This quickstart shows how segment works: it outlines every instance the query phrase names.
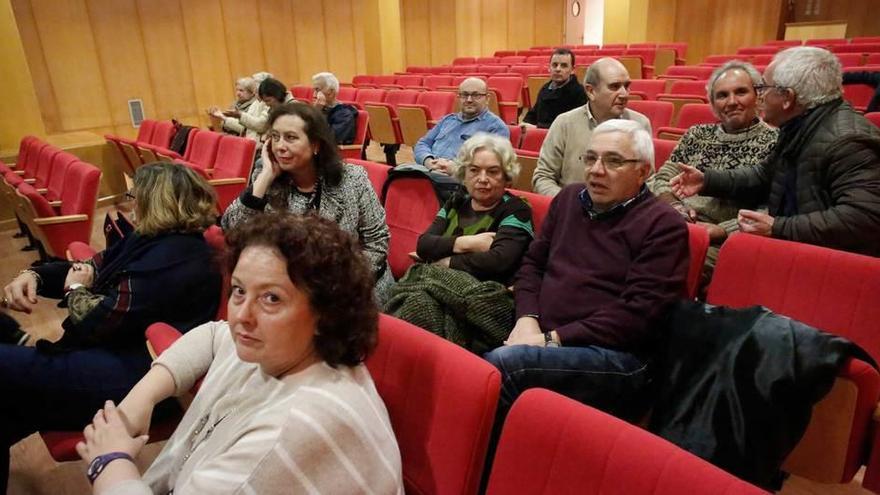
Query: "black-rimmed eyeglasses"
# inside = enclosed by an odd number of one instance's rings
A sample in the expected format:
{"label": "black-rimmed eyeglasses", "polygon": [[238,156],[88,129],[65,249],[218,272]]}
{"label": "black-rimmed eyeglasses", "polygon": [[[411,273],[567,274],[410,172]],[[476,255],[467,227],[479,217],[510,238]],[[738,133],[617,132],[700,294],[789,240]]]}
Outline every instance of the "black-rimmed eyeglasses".
{"label": "black-rimmed eyeglasses", "polygon": [[601,162],[606,169],[615,170],[620,168],[629,163],[641,163],[643,160],[633,159],[627,159],[620,156],[611,154],[599,155],[592,153],[586,153],[580,157],[583,164],[587,167],[591,167],[601,160]]}

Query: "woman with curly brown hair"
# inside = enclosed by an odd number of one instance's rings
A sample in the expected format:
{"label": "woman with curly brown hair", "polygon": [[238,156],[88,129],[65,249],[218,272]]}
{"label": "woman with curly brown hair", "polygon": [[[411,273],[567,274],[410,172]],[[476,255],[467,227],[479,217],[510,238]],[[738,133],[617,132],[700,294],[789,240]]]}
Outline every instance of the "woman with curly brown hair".
{"label": "woman with curly brown hair", "polygon": [[[373,276],[356,240],[333,223],[314,214],[298,215],[278,213],[258,215],[228,233],[232,288],[228,306],[229,322],[208,323],[189,332],[158,358],[150,372],[117,407],[110,401],[85,430],[86,441],[76,448],[87,462],[95,493],[104,495],[163,493],[187,494],[260,493],[402,493],[401,460],[387,413],[363,361],[376,344],[378,311],[372,295]],[[132,461],[143,445],[153,405],[168,397],[187,392],[203,374],[203,384],[173,436],[142,479]]]}

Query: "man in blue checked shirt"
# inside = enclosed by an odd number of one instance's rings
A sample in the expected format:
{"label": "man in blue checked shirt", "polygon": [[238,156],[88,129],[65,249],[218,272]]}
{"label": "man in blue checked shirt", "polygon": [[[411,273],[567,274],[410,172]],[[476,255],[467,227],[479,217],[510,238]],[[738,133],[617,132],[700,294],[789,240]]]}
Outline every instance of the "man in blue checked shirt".
{"label": "man in blue checked shirt", "polygon": [[446,115],[424,136],[419,140],[414,149],[414,156],[416,163],[421,164],[431,170],[452,175],[455,169],[453,159],[457,154],[460,147],[467,139],[479,132],[486,132],[509,138],[509,129],[501,119],[488,110],[488,89],[486,83],[478,78],[468,78],[459,85],[460,112]]}

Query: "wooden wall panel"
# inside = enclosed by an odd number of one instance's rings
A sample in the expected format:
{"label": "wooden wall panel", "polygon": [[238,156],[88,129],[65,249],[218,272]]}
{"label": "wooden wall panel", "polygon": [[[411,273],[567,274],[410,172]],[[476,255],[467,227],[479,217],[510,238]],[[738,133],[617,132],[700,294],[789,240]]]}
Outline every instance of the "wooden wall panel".
{"label": "wooden wall panel", "polygon": [[295,41],[298,59],[300,82],[309,81],[312,74],[325,70],[328,66],[328,60],[327,53],[328,45],[324,30],[323,15],[323,5],[321,1],[313,0],[294,0]]}
{"label": "wooden wall panel", "polygon": [[457,48],[455,32],[456,26],[456,11],[454,2],[444,1],[429,1],[431,22],[430,41],[431,50],[430,57],[430,65],[437,65],[449,64],[454,58],[457,52]]}
{"label": "wooden wall panel", "polygon": [[153,115],[156,110],[151,88],[135,0],[88,0],[87,2],[100,65],[100,71],[106,87],[107,99],[111,117],[110,125],[114,126],[114,133],[119,129],[131,128],[127,103],[129,99],[142,98],[146,115]]}
{"label": "wooden wall panel", "polygon": [[262,44],[266,62],[265,66],[258,71],[267,71],[289,86],[301,83],[297,59],[297,46],[295,32],[293,5],[289,0],[262,0],[259,5],[259,22],[261,26]]}
{"label": "wooden wall panel", "polygon": [[194,89],[195,105],[201,126],[207,126],[209,122],[206,111],[209,107],[216,106],[222,108],[228,107],[234,100],[234,80],[252,72],[236,73],[231,71],[226,39],[223,27],[224,12],[218,0],[187,0],[180,3],[189,59],[192,71],[192,80]]}
{"label": "wooden wall panel", "polygon": [[533,17],[535,21],[534,35],[534,39],[531,45],[556,45],[563,43],[563,28],[565,21],[565,0],[535,0]]}
{"label": "wooden wall panel", "polygon": [[535,0],[508,0],[509,13],[508,18],[507,49],[521,50],[528,49],[535,45],[533,42],[535,38],[535,25],[536,15],[528,15],[535,12]]}
{"label": "wooden wall panel", "polygon": [[404,59],[405,65],[430,65],[432,47],[431,36],[433,18],[430,14],[430,5],[435,2],[411,1],[401,2],[401,13],[403,37]]}
{"label": "wooden wall panel", "polygon": [[[880,36],[880,23],[877,19],[877,0],[839,0],[820,2],[804,0],[795,0],[794,16],[791,22],[828,21],[842,20],[847,22],[846,37],[869,36]],[[811,8],[808,16],[806,10],[807,6]]]}
{"label": "wooden wall panel", "polygon": [[768,40],[775,39],[781,10],[779,1],[752,0],[739,0],[733,3],[723,2],[713,3],[712,9],[707,9],[704,0],[677,0],[675,19],[675,40],[689,43],[687,58],[689,63],[697,63],[709,54],[719,54],[734,53],[738,47],[758,45]]}
{"label": "wooden wall panel", "polygon": [[36,24],[29,0],[12,0],[13,11],[27,62],[29,68],[45,129],[48,133],[57,132],[63,129],[59,113],[59,108],[55,96],[51,78],[45,59],[44,50],[37,31]]}
{"label": "wooden wall panel", "polygon": [[507,0],[482,0],[481,31],[481,54],[490,55],[496,51],[508,49],[508,20],[509,12]]}
{"label": "wooden wall panel", "polygon": [[[357,43],[354,34],[354,24],[352,4],[352,0],[325,0],[323,7],[323,20],[327,51],[327,63],[323,69],[332,72],[342,81],[350,81],[356,72],[356,56],[355,47]],[[310,73],[308,81],[310,85]]]}
{"label": "wooden wall panel", "polygon": [[[230,70],[236,75],[245,75],[264,70],[266,63],[263,48],[259,10],[257,0],[221,0],[222,12],[222,24],[225,28],[227,50]],[[181,0],[182,4],[192,0]]]}
{"label": "wooden wall panel", "polygon": [[87,11],[84,0],[69,0],[56,2],[32,2],[32,6],[37,28],[45,55],[49,75],[54,83],[53,87],[56,98],[67,103],[59,108],[61,123],[65,129],[76,130],[105,125],[111,120],[93,36]]}

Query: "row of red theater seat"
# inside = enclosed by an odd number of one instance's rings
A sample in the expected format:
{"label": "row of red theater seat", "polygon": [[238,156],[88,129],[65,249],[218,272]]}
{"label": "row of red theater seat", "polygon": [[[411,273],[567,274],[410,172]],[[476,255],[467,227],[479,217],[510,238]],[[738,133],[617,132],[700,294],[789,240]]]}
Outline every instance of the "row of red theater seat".
{"label": "row of red theater seat", "polygon": [[[402,453],[406,491],[417,493],[475,493],[499,388],[497,372],[484,362],[458,348],[407,324],[383,315],[380,325],[379,348],[366,362],[388,409]],[[722,249],[708,297],[710,303],[742,307],[759,304],[856,341],[874,357],[880,356],[879,308],[870,299],[880,288],[880,260],[819,247],[740,234],[732,237]],[[504,429],[494,468],[500,473],[491,475],[489,494],[548,482],[540,475],[554,469],[553,492],[596,490],[620,490],[628,494],[630,481],[656,487],[655,493],[680,493],[682,479],[692,491],[704,489],[713,494],[732,479],[655,438],[598,413],[575,413],[600,417],[601,432],[619,431],[640,441],[639,453],[624,448],[611,453],[603,451],[604,439],[587,449],[598,453],[604,461],[598,469],[585,474],[582,463],[574,470],[558,456],[548,459],[548,451],[577,452],[561,458],[587,454],[578,444],[579,435],[591,430],[579,423],[563,436],[540,435],[540,426],[527,422],[524,430],[519,409],[552,409],[566,414],[583,407],[536,391],[527,396],[544,395],[540,403],[515,406]],[[792,472],[826,482],[848,482],[860,464],[868,463],[865,487],[878,488],[877,430],[871,426],[871,414],[880,396],[880,374],[859,360],[851,360],[843,370],[836,386],[855,390],[844,398],[834,393],[818,404],[811,427],[785,466]],[[411,251],[415,237],[403,235],[411,231],[417,238],[438,208],[432,189],[406,183],[410,179],[398,179],[389,187],[385,202],[392,234],[392,251]],[[388,170],[382,164],[364,163],[374,187],[381,192]],[[551,199],[517,192],[531,200],[538,229]],[[686,463],[690,474],[659,477],[655,473],[670,469],[678,474],[678,462]],[[697,472],[702,480],[708,471],[714,474],[701,485],[692,485]],[[620,471],[638,459],[638,474]],[[662,455],[647,462],[642,455],[655,449]],[[838,422],[831,437],[825,433],[829,419]],[[759,493],[746,485],[736,486],[745,493]],[[606,482],[607,470],[618,477]],[[832,466],[816,474],[815,466]],[[522,464],[538,466],[537,474]],[[507,457],[514,451],[519,461]]]}
{"label": "row of red theater seat", "polygon": [[17,217],[26,227],[28,231],[42,246],[50,256],[63,257],[68,244],[75,241],[89,242],[100,183],[101,172],[97,167],[80,161],[76,156],[32,136],[25,136],[21,141],[15,167],[0,162],[0,171],[3,179],[0,185],[3,201],[15,212]]}

